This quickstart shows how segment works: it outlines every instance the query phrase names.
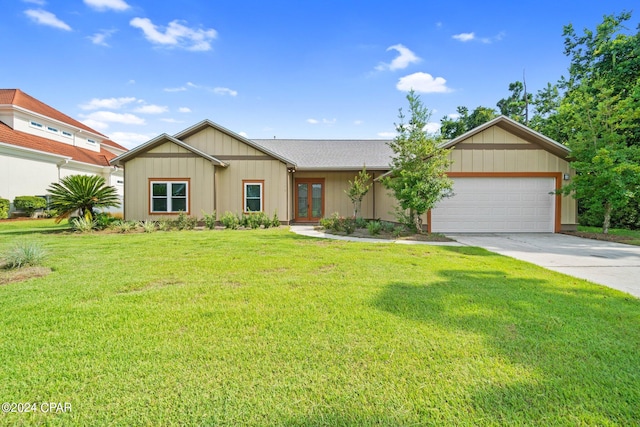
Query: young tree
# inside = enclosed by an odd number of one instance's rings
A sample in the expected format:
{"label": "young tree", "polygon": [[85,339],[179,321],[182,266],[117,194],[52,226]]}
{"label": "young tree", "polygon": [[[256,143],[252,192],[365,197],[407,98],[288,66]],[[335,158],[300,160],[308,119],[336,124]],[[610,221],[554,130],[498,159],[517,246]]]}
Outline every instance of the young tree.
{"label": "young tree", "polygon": [[370,189],[371,185],[370,182],[371,177],[366,170],[366,166],[363,166],[363,168],[354,178],[353,182],[349,180],[349,188],[345,192],[353,204],[354,206],[354,218],[357,218],[359,213],[361,212],[361,204],[363,199]]}
{"label": "young tree", "polygon": [[48,191],[51,195],[51,200],[50,207],[58,211],[56,222],[68,217],[75,211],[80,211],[80,216],[92,221],[95,215],[94,208],[101,208],[116,207],[120,205],[119,197],[114,187],[107,185],[104,178],[96,175],[71,175],[61,179],[59,183],[53,183],[49,186]]}
{"label": "young tree", "polygon": [[451,194],[453,183],[446,173],[450,165],[449,150],[440,148],[435,138],[428,134],[426,128],[432,113],[422,103],[419,96],[414,91],[410,91],[407,96],[410,118],[405,123],[405,116],[401,108],[399,112],[399,123],[395,124],[397,135],[389,145],[394,153],[389,174],[381,180],[385,187],[391,190],[399,204],[403,214],[408,211],[410,221],[415,227],[418,232],[422,232],[422,224],[421,215],[433,208],[438,201]]}
{"label": "young tree", "polygon": [[528,123],[527,111],[528,107],[533,101],[532,94],[525,92],[525,88],[523,82],[517,81],[509,84],[508,90],[512,93],[509,97],[498,100],[497,105],[501,114],[521,123]]}

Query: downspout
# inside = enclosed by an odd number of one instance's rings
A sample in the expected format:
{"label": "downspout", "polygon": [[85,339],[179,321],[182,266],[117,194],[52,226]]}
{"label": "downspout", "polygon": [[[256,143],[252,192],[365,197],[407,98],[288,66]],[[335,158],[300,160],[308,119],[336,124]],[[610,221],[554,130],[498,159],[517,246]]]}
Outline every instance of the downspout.
{"label": "downspout", "polygon": [[217,216],[217,198],[218,194],[217,189],[217,183],[216,176],[217,172],[217,168],[214,164],[213,169],[214,167],[213,176],[213,184],[214,198],[213,202],[214,204],[213,209],[214,207],[214,212],[216,212],[216,218]]}
{"label": "downspout", "polygon": [[69,159],[66,159],[56,164],[57,168],[57,178],[58,182],[60,182],[61,176],[61,167],[69,163]]}

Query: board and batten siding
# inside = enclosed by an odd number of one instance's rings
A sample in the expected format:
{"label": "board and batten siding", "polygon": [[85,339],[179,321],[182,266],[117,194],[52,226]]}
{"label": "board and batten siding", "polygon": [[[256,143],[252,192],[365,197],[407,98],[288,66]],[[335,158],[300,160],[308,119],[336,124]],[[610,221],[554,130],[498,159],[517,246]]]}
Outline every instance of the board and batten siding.
{"label": "board and batten siding", "polygon": [[[449,171],[455,173],[501,174],[518,173],[559,173],[563,176],[568,173],[571,177],[573,172],[568,161],[546,150],[496,126],[493,126],[467,139],[460,141],[453,149],[450,156],[452,162]],[[570,196],[561,196],[561,225],[577,225],[577,206],[575,200]],[[490,146],[499,144],[495,149]],[[564,185],[565,181],[559,184]]]}
{"label": "board and batten siding", "polygon": [[264,181],[264,194],[263,209],[266,214],[270,216],[277,212],[280,221],[289,221],[289,204],[287,195],[291,194],[288,181],[288,173],[286,164],[279,160],[272,157],[240,140],[226,133],[212,127],[208,127],[183,139],[184,142],[197,149],[229,164],[228,168],[217,168],[217,211],[220,218],[226,211],[238,214],[243,212],[243,181]]}
{"label": "board and batten siding", "polygon": [[190,157],[146,157],[142,155],[129,160],[125,166],[125,219],[132,220],[155,220],[175,218],[175,214],[149,214],[150,197],[149,190],[149,179],[169,179],[190,178],[189,196],[190,210],[189,215],[201,217],[203,212],[211,214],[214,210],[214,165],[206,159],[195,155],[191,156],[189,151],[170,142],[167,142],[148,151],[149,155],[160,154],[184,154]]}

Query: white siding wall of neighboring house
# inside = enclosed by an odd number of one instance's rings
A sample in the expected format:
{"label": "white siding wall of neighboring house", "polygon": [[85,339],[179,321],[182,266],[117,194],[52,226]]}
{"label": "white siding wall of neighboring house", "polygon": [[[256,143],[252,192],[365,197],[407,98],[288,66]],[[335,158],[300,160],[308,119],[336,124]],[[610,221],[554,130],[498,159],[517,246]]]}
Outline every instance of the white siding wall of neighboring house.
{"label": "white siding wall of neighboring house", "polygon": [[58,181],[58,167],[53,159],[48,160],[38,159],[35,156],[31,158],[24,158],[7,155],[0,147],[0,198],[9,199],[11,204],[16,196],[23,196],[44,195],[50,184]]}

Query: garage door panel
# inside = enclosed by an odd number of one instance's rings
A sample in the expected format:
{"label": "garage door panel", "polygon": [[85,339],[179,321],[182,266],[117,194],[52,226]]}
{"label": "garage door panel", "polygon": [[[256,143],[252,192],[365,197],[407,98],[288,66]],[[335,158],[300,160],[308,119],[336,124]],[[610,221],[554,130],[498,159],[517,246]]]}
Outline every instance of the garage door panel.
{"label": "garage door panel", "polygon": [[463,178],[454,178],[453,196],[442,200],[432,212],[431,217],[432,224],[431,230],[435,232],[554,232],[555,204],[554,194],[550,194],[555,188],[555,178],[504,177],[504,178],[465,177]]}

